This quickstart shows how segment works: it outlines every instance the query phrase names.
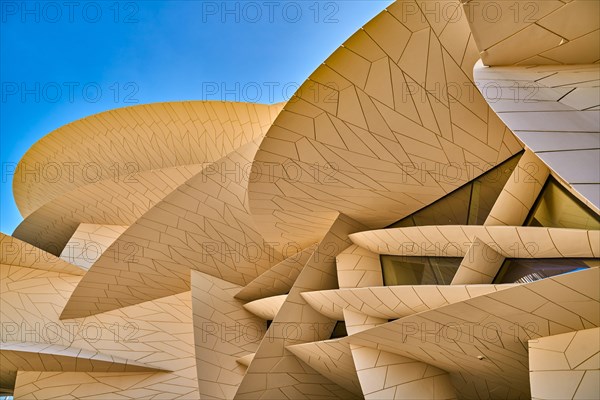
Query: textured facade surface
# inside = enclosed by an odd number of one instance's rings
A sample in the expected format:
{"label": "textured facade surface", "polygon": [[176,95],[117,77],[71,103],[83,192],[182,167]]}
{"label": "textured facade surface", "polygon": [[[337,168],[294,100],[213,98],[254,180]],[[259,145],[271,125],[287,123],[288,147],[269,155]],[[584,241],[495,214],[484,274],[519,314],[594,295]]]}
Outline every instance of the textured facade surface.
{"label": "textured facade surface", "polygon": [[[11,235],[0,233],[0,394],[23,399],[592,399],[600,398],[600,10],[597,1],[513,1],[397,0],[354,34],[312,73],[288,102],[274,105],[194,101],[148,104],[109,111],[68,124],[44,137],[26,153],[14,174],[14,197],[24,220]],[[63,174],[58,180],[34,179],[31,173],[42,165],[72,166],[94,164],[94,180],[85,174]]]}

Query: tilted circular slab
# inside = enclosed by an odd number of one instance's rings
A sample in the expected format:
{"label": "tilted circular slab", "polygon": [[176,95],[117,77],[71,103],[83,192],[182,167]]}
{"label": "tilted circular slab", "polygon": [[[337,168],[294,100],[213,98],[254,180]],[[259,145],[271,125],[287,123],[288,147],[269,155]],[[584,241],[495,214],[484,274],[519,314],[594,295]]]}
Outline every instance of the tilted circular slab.
{"label": "tilted circular slab", "polygon": [[284,295],[274,296],[260,299],[244,304],[243,307],[255,315],[263,319],[268,320],[273,320],[281,308],[287,297],[287,294]]}
{"label": "tilted circular slab", "polygon": [[449,225],[384,229],[361,232],[349,235],[350,239],[356,244],[378,254],[415,256],[464,257],[476,237],[503,257],[514,258],[591,258],[600,256],[600,231],[558,228],[495,226],[483,226],[471,225],[465,226]]}
{"label": "tilted circular slab", "polygon": [[8,265],[12,265],[75,275],[85,275],[85,269],[61,259],[45,251],[30,244],[13,237],[0,232],[0,264]]}
{"label": "tilted circular slab", "polygon": [[91,266],[114,241],[123,234],[128,226],[88,224],[82,223],[70,239],[60,256],[60,258],[81,267],[87,271]]}
{"label": "tilted circular slab", "polygon": [[58,255],[81,223],[89,223],[107,225],[131,225],[150,208],[187,180],[202,170],[203,164],[196,164],[141,172],[130,175],[125,182],[116,182],[112,180],[105,180],[78,188],[45,204],[26,217],[13,232],[14,236],[54,254]]}
{"label": "tilted circular slab", "polygon": [[61,319],[83,317],[187,291],[190,286],[190,270],[200,271],[238,285],[246,285],[283,259],[281,248],[274,244],[267,244],[256,229],[254,220],[248,209],[247,187],[248,179],[242,176],[243,166],[250,165],[260,141],[259,137],[203,169],[200,173],[188,180],[143,215],[109,246],[91,267],[76,288],[61,313]]}
{"label": "tilted circular slab", "polygon": [[2,359],[2,369],[15,370],[38,371],[74,371],[97,372],[168,372],[168,370],[158,368],[135,361],[115,356],[69,346],[42,343],[26,342],[1,342],[0,347],[0,359]]}
{"label": "tilted circular slab", "polygon": [[44,204],[77,188],[108,179],[125,182],[133,173],[182,165],[200,164],[215,161],[244,144],[263,134],[281,108],[281,104],[271,106],[267,105],[244,103],[187,101],[149,104],[116,109],[96,114],[68,124],[52,132],[33,145],[22,158],[15,172],[13,187],[15,201],[23,216],[27,216]]}
{"label": "tilted circular slab", "polygon": [[600,208],[600,127],[600,64],[595,65],[484,67],[479,61],[474,68],[474,76],[479,88],[489,104],[502,120],[526,146],[530,149],[564,182],[566,187],[580,199],[597,212]]}
{"label": "tilted circular slab", "polygon": [[348,344],[340,342],[340,339],[332,339],[287,346],[286,349],[290,351],[297,357],[321,374],[349,391],[355,395],[362,396],[361,387],[357,376],[355,364]]}
{"label": "tilted circular slab", "polygon": [[216,161],[237,148],[263,135],[283,105],[264,105],[258,104],[198,101],[159,103],[117,109],[90,116],[57,129],[36,143],[25,155],[17,167],[13,181],[14,198],[20,211],[26,219],[15,231],[14,236],[58,255],[79,223],[129,225],[169,193],[199,171],[208,163]]}
{"label": "tilted circular slab", "polygon": [[249,301],[257,300],[262,298],[280,295],[289,293],[289,292],[302,269],[313,253],[317,246],[316,244],[306,248],[275,265],[249,283],[236,294],[235,297],[242,300]]}
{"label": "tilted circular slab", "polygon": [[458,1],[442,1],[442,6],[451,5],[458,15],[452,21],[422,12],[413,2],[397,1],[359,30],[329,57],[307,80],[285,106],[266,135],[254,162],[256,169],[264,172],[249,187],[251,212],[262,221],[261,230],[269,240],[289,239],[306,245],[321,238],[338,211],[372,228],[385,226],[433,202],[519,151],[521,146],[486,103],[472,82],[472,68],[479,56],[465,17]]}
{"label": "tilted circular slab", "polygon": [[[80,372],[76,375],[69,372],[45,372],[37,367],[34,373],[18,372],[36,381],[30,385],[17,380],[14,397],[29,398],[48,398],[48,381],[57,398],[83,398],[90,394],[85,384],[74,390],[83,380],[106,389],[100,397],[112,399],[119,397],[121,392],[126,398],[140,398],[140,390],[158,395],[165,390],[160,384],[173,384],[176,380],[178,397],[192,398],[198,393],[195,366],[191,297],[190,292],[78,320],[59,321],[59,313],[81,277],[44,270],[2,264],[0,271],[0,312],[4,329],[2,352],[9,341],[25,343],[21,345],[21,350],[30,349],[32,358],[38,366],[42,362],[47,370],[58,366],[57,359],[64,370],[110,371],[106,374],[96,375],[98,382],[85,372]],[[125,370],[133,371],[137,366],[148,367],[143,383],[132,374],[123,374]],[[37,351],[61,355],[78,356],[77,360],[37,354]],[[112,365],[106,370],[94,360],[119,362],[123,365]],[[110,388],[110,372],[120,383],[118,388]],[[0,374],[1,382],[4,377],[4,369]],[[0,361],[2,368],[10,366]],[[35,391],[35,396],[23,394]],[[152,373],[152,369],[165,371]]]}
{"label": "tilted circular slab", "polygon": [[93,351],[53,344],[25,342],[4,342],[0,343],[0,389],[9,390],[13,387],[16,376],[19,371],[90,372],[110,373],[143,372],[167,372],[166,370],[150,366],[134,361]]}
{"label": "tilted circular slab", "polygon": [[386,319],[395,319],[425,311],[493,292],[505,289],[514,286],[513,284],[495,285],[410,285],[358,288],[351,288],[331,290],[307,292],[301,294],[304,299],[317,311],[330,318],[338,320],[344,320],[343,310],[347,309],[353,312],[364,314],[373,317]]}
{"label": "tilted circular slab", "polygon": [[[528,395],[530,387],[527,342],[532,339],[600,326],[599,297],[600,268],[591,268],[585,270],[556,276],[486,294],[405,317],[340,339],[349,344],[375,348],[428,363],[449,372],[460,382],[467,382],[471,387],[469,392],[474,392],[472,384],[483,384],[483,388],[499,385]],[[507,398],[519,398],[516,394]],[[477,396],[466,392],[471,397]]]}
{"label": "tilted circular slab", "polygon": [[[596,1],[526,0],[516,0],[512,1],[463,1],[464,12],[467,13],[472,35],[480,51],[483,62],[489,66],[504,65],[582,64],[597,62],[600,58],[600,37],[597,32],[600,27],[600,3]],[[434,13],[439,18],[440,13]]]}

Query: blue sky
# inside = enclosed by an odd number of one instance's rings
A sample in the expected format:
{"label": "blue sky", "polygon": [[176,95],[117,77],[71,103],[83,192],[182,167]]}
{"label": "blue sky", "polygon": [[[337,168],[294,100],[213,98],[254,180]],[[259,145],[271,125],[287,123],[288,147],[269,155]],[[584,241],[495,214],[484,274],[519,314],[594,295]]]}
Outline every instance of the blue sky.
{"label": "blue sky", "polygon": [[123,1],[39,2],[6,1],[1,0],[0,71],[2,90],[0,114],[0,156],[2,164],[0,187],[0,231],[10,234],[22,219],[12,199],[12,177],[9,172],[32,144],[51,131],[67,123],[95,113],[124,106],[162,101],[191,100],[231,100],[269,103],[285,100],[300,83],[346,39],[392,1],[362,1]]}

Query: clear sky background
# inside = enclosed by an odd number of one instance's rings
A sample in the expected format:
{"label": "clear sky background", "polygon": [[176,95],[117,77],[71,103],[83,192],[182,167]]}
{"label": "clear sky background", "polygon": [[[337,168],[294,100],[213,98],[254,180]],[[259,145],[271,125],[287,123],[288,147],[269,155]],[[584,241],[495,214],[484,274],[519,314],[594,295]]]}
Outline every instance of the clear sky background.
{"label": "clear sky background", "polygon": [[112,1],[29,2],[1,0],[0,77],[2,87],[0,115],[0,155],[2,170],[0,185],[0,232],[11,234],[22,219],[12,199],[12,176],[9,172],[32,144],[56,128],[86,116],[107,110],[136,104],[183,100],[225,100],[270,103],[286,100],[311,72],[354,32],[387,6],[392,0],[304,1],[126,1],[117,3]]}

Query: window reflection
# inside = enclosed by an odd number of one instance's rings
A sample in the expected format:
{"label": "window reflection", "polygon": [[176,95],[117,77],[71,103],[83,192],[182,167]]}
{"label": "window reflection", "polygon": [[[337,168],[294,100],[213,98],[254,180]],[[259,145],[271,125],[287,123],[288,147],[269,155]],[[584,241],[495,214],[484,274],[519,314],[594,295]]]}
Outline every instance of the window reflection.
{"label": "window reflection", "polygon": [[494,280],[495,284],[506,283],[527,283],[553,276],[599,266],[600,260],[596,259],[506,259],[500,269],[498,274]]}
{"label": "window reflection", "polygon": [[525,225],[530,226],[555,227],[564,228],[595,230],[600,229],[600,218],[590,209],[564,188],[556,179],[549,177],[528,218]]}
{"label": "window reflection", "polygon": [[384,286],[409,285],[441,285],[450,284],[463,258],[447,257],[422,257],[382,255],[381,260]]}
{"label": "window reflection", "polygon": [[522,154],[518,154],[472,181],[455,190],[437,201],[389,226],[390,228],[432,225],[482,225],[489,214],[495,202],[517,164]]}
{"label": "window reflection", "polygon": [[[460,257],[422,257],[381,255],[381,262],[384,286],[411,285],[446,285],[450,284],[462,260]],[[600,267],[600,259],[506,259],[500,269],[493,282],[494,284],[509,283],[526,283],[553,276],[576,271],[593,267]]]}
{"label": "window reflection", "polygon": [[345,321],[337,321],[331,334],[330,339],[340,338],[343,337],[348,336],[346,328]]}

